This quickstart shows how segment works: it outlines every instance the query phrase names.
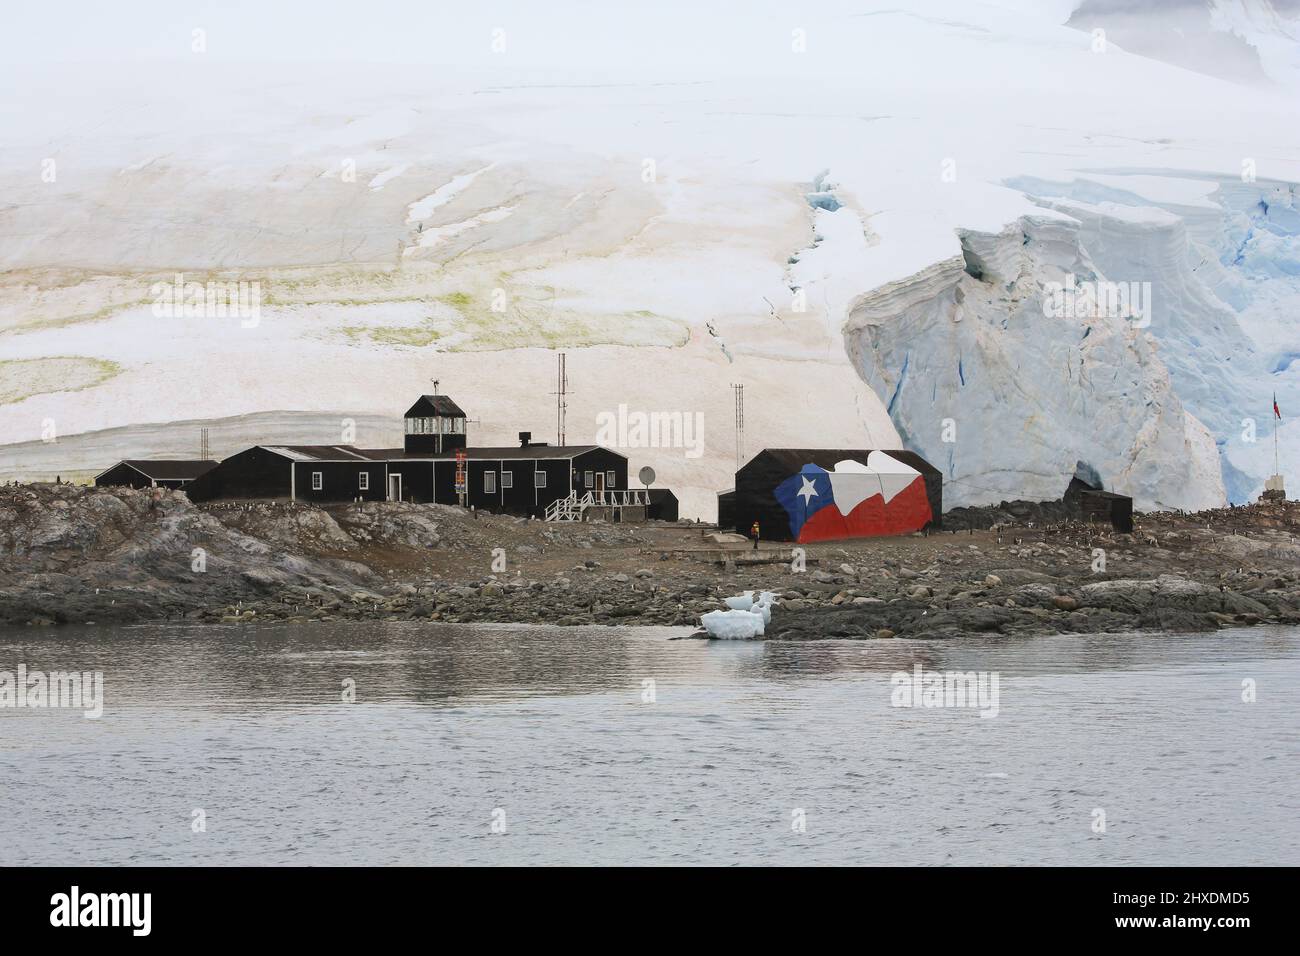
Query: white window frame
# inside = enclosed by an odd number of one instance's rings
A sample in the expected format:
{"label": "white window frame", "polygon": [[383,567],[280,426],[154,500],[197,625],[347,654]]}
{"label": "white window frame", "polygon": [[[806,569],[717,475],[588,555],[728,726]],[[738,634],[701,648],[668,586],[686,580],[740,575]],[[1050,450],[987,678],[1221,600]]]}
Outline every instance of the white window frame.
{"label": "white window frame", "polygon": [[502,469],[500,478],[501,476],[500,486],[502,490],[513,489],[513,471]]}
{"label": "white window frame", "polygon": [[358,489],[364,491],[369,491],[369,480],[370,476],[368,471],[363,471],[358,474]]}
{"label": "white window frame", "polygon": [[483,489],[485,494],[496,494],[496,472],[492,470],[488,470],[484,472],[484,487]]}
{"label": "white window frame", "polygon": [[616,480],[616,470],[607,470],[606,475],[606,490],[611,490],[614,488]]}
{"label": "white window frame", "polygon": [[534,470],[534,485],[535,489],[545,489],[547,486],[547,473],[543,470]]}
{"label": "white window frame", "polygon": [[593,470],[585,470],[583,483],[585,488],[589,489],[594,488],[594,474]]}
{"label": "white window frame", "polygon": [[323,487],[323,472],[316,471],[311,473],[311,487],[313,491],[320,491]]}

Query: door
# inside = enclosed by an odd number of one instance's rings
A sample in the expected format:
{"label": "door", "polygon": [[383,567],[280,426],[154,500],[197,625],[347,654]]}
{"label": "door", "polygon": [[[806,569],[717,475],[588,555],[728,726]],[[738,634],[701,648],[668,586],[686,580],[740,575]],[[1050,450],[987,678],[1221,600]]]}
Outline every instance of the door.
{"label": "door", "polygon": [[401,473],[388,475],[388,501],[402,501],[401,488]]}
{"label": "door", "polygon": [[599,471],[595,475],[595,500],[599,503],[604,504],[605,480],[605,476],[603,472]]}

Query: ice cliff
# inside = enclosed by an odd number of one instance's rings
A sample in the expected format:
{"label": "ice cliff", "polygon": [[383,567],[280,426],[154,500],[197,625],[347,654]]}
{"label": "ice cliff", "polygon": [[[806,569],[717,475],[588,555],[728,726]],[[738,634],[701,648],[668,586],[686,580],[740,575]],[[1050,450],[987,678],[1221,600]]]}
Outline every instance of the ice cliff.
{"label": "ice cliff", "polygon": [[883,399],[902,438],[945,472],[945,506],[993,502],[1018,497],[1057,498],[1080,465],[1101,475],[1110,489],[1132,495],[1142,508],[1204,508],[1220,503],[1225,496],[1213,436],[1180,400],[1152,334],[1128,317],[1045,315],[1046,289],[1071,275],[1081,282],[1107,278],[1081,244],[1081,224],[1066,217],[1027,215],[997,233],[965,232],[960,236],[962,256],[937,263],[904,281],[891,283],[857,300],[845,326],[846,347],[861,373]]}

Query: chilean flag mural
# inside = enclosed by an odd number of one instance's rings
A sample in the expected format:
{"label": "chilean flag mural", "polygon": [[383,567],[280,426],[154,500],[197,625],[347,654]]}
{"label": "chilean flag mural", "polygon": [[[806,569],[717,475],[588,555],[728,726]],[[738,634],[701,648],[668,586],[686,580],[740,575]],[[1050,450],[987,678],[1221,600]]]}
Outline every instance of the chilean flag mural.
{"label": "chilean flag mural", "polygon": [[798,473],[781,482],[774,490],[775,497],[788,515],[792,539],[802,543],[844,538],[907,533],[923,528],[933,517],[923,474],[916,469],[879,450],[868,453],[866,464],[852,460],[839,461],[829,470],[814,464],[805,464]]}

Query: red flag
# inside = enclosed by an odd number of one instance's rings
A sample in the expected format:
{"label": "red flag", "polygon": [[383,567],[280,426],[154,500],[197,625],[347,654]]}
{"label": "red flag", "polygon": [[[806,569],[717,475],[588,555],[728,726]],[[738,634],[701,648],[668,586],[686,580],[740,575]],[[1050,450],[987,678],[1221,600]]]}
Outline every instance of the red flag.
{"label": "red flag", "polygon": [[1274,414],[1276,419],[1281,420],[1281,415],[1280,410],[1278,406],[1276,398],[1276,394],[1274,394],[1273,401],[1273,408]]}

